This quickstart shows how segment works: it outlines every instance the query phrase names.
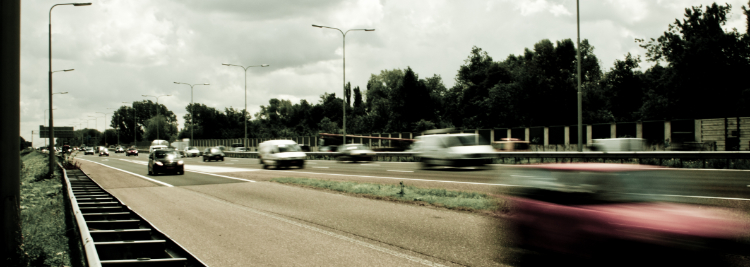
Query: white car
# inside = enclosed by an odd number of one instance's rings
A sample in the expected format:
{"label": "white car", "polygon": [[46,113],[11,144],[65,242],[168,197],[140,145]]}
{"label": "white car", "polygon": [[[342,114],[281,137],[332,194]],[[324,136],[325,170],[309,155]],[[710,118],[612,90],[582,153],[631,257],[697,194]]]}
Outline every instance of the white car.
{"label": "white car", "polygon": [[432,135],[417,136],[416,141],[419,145],[415,147],[416,152],[420,153],[421,160],[424,169],[434,166],[451,166],[455,167],[474,166],[482,166],[491,163],[494,150],[491,145],[480,145],[483,141],[482,137],[476,134],[438,134]]}
{"label": "white car", "polygon": [[184,152],[182,154],[186,157],[195,157],[200,156],[200,150],[196,147],[187,147],[182,151]]}
{"label": "white car", "polygon": [[306,155],[303,151],[302,153],[300,146],[295,142],[291,140],[270,140],[261,143],[259,146],[259,154],[260,162],[263,166],[264,169],[274,165],[276,168],[292,166],[296,166],[303,169]]}

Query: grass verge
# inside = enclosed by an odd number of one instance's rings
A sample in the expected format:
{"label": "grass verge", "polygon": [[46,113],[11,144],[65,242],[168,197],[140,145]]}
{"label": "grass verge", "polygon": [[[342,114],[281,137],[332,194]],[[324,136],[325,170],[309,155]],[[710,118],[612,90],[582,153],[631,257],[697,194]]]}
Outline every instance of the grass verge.
{"label": "grass verge", "polygon": [[427,205],[457,210],[471,211],[494,215],[499,215],[507,212],[507,208],[502,200],[487,194],[481,193],[428,188],[422,188],[406,185],[395,185],[349,182],[302,178],[285,177],[271,179],[272,182],[293,185],[310,188],[328,190],[345,193],[352,195],[385,200],[410,203],[426,206]]}
{"label": "grass verge", "polygon": [[21,257],[23,266],[82,266],[81,262],[71,261],[71,254],[68,231],[73,231],[66,222],[66,207],[61,179],[61,173],[59,168],[55,168],[54,176],[50,178],[47,174],[48,168],[48,155],[35,152],[22,154],[21,187],[20,205],[21,213],[21,221],[23,241],[22,247],[23,253]]}

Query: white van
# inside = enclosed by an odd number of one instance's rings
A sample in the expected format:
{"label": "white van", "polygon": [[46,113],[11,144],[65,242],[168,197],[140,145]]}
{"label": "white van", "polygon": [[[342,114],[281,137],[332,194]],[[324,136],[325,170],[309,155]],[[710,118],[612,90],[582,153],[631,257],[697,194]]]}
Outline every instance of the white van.
{"label": "white van", "polygon": [[614,151],[612,152],[621,151],[644,151],[645,145],[645,139],[639,138],[613,138],[609,139],[593,139],[592,142],[591,150],[596,151],[601,151],[605,152]]}
{"label": "white van", "polygon": [[264,169],[270,166],[280,167],[297,166],[300,168],[304,168],[304,164],[306,155],[295,141],[289,140],[269,140],[259,144],[259,154],[260,164],[263,164]]}
{"label": "white van", "polygon": [[154,140],[149,148],[149,154],[155,150],[163,149],[167,149],[169,144],[168,141],[164,140],[160,140],[156,139],[157,140]]}
{"label": "white van", "polygon": [[416,140],[415,152],[419,152],[423,168],[428,168],[434,166],[451,166],[455,167],[472,166],[483,166],[492,162],[492,158],[491,153],[495,152],[491,145],[479,145],[483,141],[482,137],[476,134],[436,134],[432,135],[417,136]]}

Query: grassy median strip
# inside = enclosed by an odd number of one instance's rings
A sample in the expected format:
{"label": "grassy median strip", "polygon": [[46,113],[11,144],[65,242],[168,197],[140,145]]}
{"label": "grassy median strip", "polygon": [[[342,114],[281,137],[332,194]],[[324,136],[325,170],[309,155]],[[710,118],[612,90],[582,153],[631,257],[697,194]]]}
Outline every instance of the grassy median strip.
{"label": "grassy median strip", "polygon": [[48,166],[48,155],[34,151],[27,154],[22,154],[21,187],[21,200],[20,207],[23,242],[22,247],[22,253],[18,266],[82,266],[82,262],[71,262],[70,245],[66,232],[66,211],[60,170],[56,167],[54,178],[49,178],[47,174]]}
{"label": "grassy median strip", "polygon": [[498,210],[498,200],[491,196],[482,193],[458,191],[439,189],[422,188],[406,185],[391,185],[351,182],[333,181],[316,179],[287,177],[285,178],[275,178],[270,181],[281,183],[320,189],[324,189],[368,197],[382,199],[401,201],[405,202],[426,203],[435,206],[461,210],[489,211],[492,212]]}

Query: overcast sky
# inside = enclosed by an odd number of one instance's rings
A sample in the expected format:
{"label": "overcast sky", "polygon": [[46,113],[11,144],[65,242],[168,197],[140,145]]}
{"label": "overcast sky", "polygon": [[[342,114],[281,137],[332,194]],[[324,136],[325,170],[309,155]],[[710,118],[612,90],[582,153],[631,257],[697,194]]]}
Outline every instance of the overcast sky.
{"label": "overcast sky", "polygon": [[[176,114],[181,128],[191,99],[190,86],[172,83],[210,83],[210,86],[194,86],[194,102],[203,103],[223,111],[225,107],[244,108],[244,77],[242,68],[222,66],[222,63],[249,65],[271,64],[265,68],[250,68],[247,73],[247,106],[252,115],[272,98],[288,99],[297,104],[301,98],[316,104],[324,92],[342,94],[342,36],[338,31],[310,27],[316,24],[345,29],[374,28],[375,32],[351,32],[347,35],[346,80],[364,89],[370,75],[388,69],[411,67],[421,78],[439,74],[448,88],[453,86],[456,73],[474,45],[481,48],[498,62],[511,54],[519,54],[542,39],[559,40],[576,38],[576,0],[393,0],[366,0],[352,1],[330,0],[291,1],[191,0],[119,0],[93,1],[92,7],[57,6],[52,13],[52,70],[72,69],[76,71],[55,73],[53,92],[70,92],[54,96],[55,125],[104,129],[105,117],[99,112],[110,113],[120,106],[145,99],[142,95],[172,94],[159,100]],[[610,70],[615,59],[622,59],[627,52],[642,56],[645,51],[634,43],[634,38],[655,38],[661,35],[676,18],[682,18],[686,7],[714,3],[700,0],[581,0],[581,38],[590,40],[604,70]],[[44,120],[44,111],[48,106],[48,11],[58,1],[22,1],[21,134],[28,141]],[[726,28],[746,31],[741,7],[748,1],[723,0],[734,6]],[[45,144],[36,133],[34,137],[34,147]],[[85,121],[90,115],[99,117],[98,121]]]}

